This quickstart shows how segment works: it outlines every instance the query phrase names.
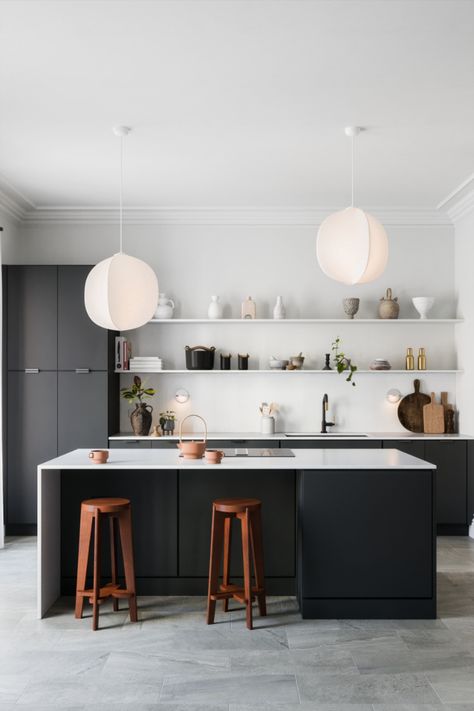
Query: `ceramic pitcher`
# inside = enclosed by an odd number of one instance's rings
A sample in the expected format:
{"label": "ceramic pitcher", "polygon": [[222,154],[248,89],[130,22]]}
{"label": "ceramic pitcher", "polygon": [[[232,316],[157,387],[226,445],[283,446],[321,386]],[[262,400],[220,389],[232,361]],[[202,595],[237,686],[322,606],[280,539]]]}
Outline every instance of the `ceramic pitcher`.
{"label": "ceramic pitcher", "polygon": [[175,306],[173,300],[169,298],[165,293],[159,293],[158,305],[154,317],[156,319],[169,319],[173,318],[173,314]]}

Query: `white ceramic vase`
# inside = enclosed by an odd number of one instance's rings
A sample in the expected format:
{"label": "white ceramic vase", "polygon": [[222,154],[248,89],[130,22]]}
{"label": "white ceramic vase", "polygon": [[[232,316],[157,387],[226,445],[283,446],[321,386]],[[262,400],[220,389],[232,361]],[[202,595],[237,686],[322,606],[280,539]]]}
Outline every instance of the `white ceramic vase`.
{"label": "white ceramic vase", "polygon": [[223,319],[223,307],[219,300],[219,296],[215,295],[211,297],[211,302],[208,308],[208,319]]}
{"label": "white ceramic vase", "polygon": [[277,320],[285,319],[286,315],[286,311],[281,296],[277,296],[277,298],[273,311],[273,317],[276,321]]}
{"label": "white ceramic vase", "polygon": [[169,319],[173,318],[173,314],[175,305],[173,300],[169,298],[166,294],[160,292],[158,301],[158,305],[154,315],[154,319]]}
{"label": "white ceramic vase", "polygon": [[414,306],[420,315],[420,319],[427,319],[429,312],[433,306],[435,301],[435,297],[413,297],[412,300]]}
{"label": "white ceramic vase", "polygon": [[275,434],[275,418],[272,416],[267,416],[265,415],[261,417],[261,434]]}

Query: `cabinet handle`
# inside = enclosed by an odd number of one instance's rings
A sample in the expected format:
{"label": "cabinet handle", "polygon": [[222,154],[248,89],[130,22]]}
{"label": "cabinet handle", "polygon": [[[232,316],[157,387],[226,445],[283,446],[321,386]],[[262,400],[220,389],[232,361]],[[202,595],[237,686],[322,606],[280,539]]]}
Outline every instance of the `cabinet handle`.
{"label": "cabinet handle", "polygon": [[24,372],[27,374],[37,374],[40,372],[39,368],[26,368]]}
{"label": "cabinet handle", "polygon": [[76,368],[75,370],[76,374],[86,374],[90,373],[90,369],[88,368]]}

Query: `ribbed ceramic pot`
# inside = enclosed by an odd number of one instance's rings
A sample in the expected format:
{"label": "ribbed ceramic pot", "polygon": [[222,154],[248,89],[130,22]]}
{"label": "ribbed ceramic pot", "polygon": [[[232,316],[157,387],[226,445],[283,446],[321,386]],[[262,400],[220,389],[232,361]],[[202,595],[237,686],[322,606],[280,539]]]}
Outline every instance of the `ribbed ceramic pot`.
{"label": "ribbed ceramic pot", "polygon": [[343,307],[345,313],[349,319],[353,319],[355,314],[358,312],[360,301],[360,299],[355,297],[343,298]]}

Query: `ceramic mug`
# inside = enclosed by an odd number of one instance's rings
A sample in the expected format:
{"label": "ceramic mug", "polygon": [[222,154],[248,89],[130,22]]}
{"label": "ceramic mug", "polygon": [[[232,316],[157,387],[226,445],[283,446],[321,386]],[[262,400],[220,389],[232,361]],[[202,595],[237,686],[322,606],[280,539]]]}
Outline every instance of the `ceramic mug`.
{"label": "ceramic mug", "polygon": [[109,454],[108,450],[95,449],[89,452],[89,457],[94,463],[99,464],[104,464],[108,461]]}
{"label": "ceramic mug", "polygon": [[222,451],[218,450],[206,450],[205,452],[205,456],[207,463],[214,464],[220,464],[224,454]]}

